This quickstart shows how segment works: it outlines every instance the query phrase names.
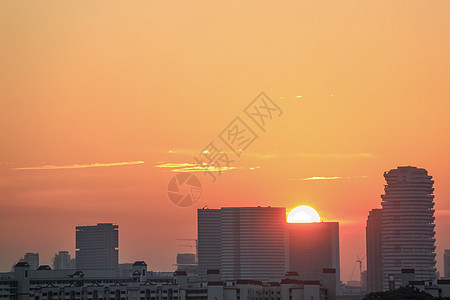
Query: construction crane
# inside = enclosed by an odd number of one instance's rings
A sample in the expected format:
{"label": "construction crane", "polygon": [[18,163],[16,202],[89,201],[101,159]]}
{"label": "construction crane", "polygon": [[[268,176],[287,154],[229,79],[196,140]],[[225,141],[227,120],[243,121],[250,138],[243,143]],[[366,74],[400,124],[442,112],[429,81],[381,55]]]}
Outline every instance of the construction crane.
{"label": "construction crane", "polygon": [[193,244],[192,246],[192,242],[195,242],[195,254],[197,258],[198,254],[198,240],[196,239],[175,239],[178,241],[186,241],[186,243],[177,245],[181,247],[186,247],[193,248],[194,246]]}
{"label": "construction crane", "polygon": [[359,263],[360,275],[360,280],[362,283],[362,265],[364,258],[365,260],[366,255],[364,255],[361,259],[359,255],[357,255],[357,259],[356,262]]}

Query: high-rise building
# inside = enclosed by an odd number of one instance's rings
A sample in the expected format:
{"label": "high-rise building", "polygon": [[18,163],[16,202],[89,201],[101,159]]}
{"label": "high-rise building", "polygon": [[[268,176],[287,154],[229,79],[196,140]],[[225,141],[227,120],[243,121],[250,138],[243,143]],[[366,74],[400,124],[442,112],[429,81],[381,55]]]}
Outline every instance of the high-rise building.
{"label": "high-rise building", "polygon": [[76,269],[118,269],[118,226],[111,223],[100,223],[93,226],[76,226]]}
{"label": "high-rise building", "polygon": [[287,223],[288,237],[288,267],[288,271],[297,272],[299,276],[300,280],[323,280],[324,274],[323,269],[334,269],[336,276],[336,289],[339,290],[340,280],[339,237],[339,222],[320,222],[316,223]]}
{"label": "high-rise building", "polygon": [[423,169],[407,166],[409,167],[399,167],[384,174],[387,184],[385,188],[385,194],[381,196],[382,200],[381,231],[383,287],[386,291],[389,287],[389,281],[395,280],[395,289],[401,285],[401,269],[414,269],[416,280],[422,281],[435,279],[435,260],[434,201],[432,177]]}
{"label": "high-rise building", "polygon": [[197,247],[198,255],[197,259],[198,263],[198,270],[199,274],[202,278],[206,278],[206,271],[212,269],[221,269],[221,263],[221,209],[199,209],[197,214],[198,220],[197,226],[198,232],[198,240]]}
{"label": "high-rise building", "polygon": [[39,266],[39,253],[26,253],[22,259],[19,261],[23,262],[27,262],[29,264],[30,268],[30,270],[37,270]]}
{"label": "high-rise building", "polygon": [[279,207],[226,207],[221,209],[221,274],[223,279],[249,279],[265,281],[275,281],[284,277],[286,268],[285,263],[286,239],[285,235],[286,213],[286,209]]}
{"label": "high-rise building", "polygon": [[445,249],[444,252],[444,277],[450,279],[450,249]]}
{"label": "high-rise building", "polygon": [[285,264],[286,239],[285,235],[286,213],[286,208],[264,207],[226,207],[217,210],[205,209],[198,210],[198,260],[200,275],[208,269],[221,269],[220,273],[223,280],[239,279],[248,279],[266,281],[273,281],[283,278],[286,269]]}
{"label": "high-rise building", "polygon": [[382,259],[381,238],[381,219],[382,209],[374,209],[369,212],[369,215],[367,220],[366,231],[366,249],[367,271],[367,291],[370,292],[383,291]]}
{"label": "high-rise building", "polygon": [[59,253],[54,255],[53,264],[53,269],[57,270],[68,269],[75,269],[75,259],[72,259],[68,251],[59,251]]}

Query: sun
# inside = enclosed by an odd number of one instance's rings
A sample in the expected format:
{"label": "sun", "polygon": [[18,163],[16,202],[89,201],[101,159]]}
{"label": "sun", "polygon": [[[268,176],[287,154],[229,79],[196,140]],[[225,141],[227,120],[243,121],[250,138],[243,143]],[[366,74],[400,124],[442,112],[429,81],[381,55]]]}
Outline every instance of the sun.
{"label": "sun", "polygon": [[320,217],[316,210],[308,206],[299,206],[295,208],[289,213],[287,220],[288,223],[309,223],[320,222]]}

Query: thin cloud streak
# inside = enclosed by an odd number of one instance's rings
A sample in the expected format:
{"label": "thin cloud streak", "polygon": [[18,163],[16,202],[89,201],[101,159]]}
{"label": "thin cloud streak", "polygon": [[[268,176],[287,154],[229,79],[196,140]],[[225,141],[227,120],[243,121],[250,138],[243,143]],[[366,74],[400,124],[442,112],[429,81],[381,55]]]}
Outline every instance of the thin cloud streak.
{"label": "thin cloud streak", "polygon": [[[313,158],[329,158],[342,159],[373,158],[374,156],[373,154],[365,152],[345,153],[305,153],[301,152],[299,153],[274,153],[270,154],[264,153],[260,153],[244,152],[245,156],[258,158],[265,159],[269,159],[279,157],[290,157]],[[201,154],[201,151],[198,149],[172,149],[167,151],[167,153],[172,154],[194,154],[196,153]]]}
{"label": "thin cloud streak", "polygon": [[[154,167],[161,168],[171,168],[170,172],[203,172],[208,171],[215,172],[219,172],[231,170],[244,169],[241,167],[218,167],[211,165],[209,166],[205,163],[201,164],[203,165],[198,164],[188,163],[164,163],[162,164],[157,165]],[[252,170],[260,167],[257,167],[253,168],[249,168]]]}
{"label": "thin cloud streak", "polygon": [[289,157],[312,158],[332,158],[341,159],[345,158],[349,159],[364,158],[373,158],[374,156],[370,153],[361,152],[363,153],[295,153],[291,154],[287,153],[269,154],[257,153],[246,153],[246,155],[259,158],[268,159],[278,157]]}
{"label": "thin cloud streak", "polygon": [[329,180],[340,179],[343,177],[336,177],[338,176],[332,177],[320,177],[314,176],[316,177],[311,177],[300,179],[298,180]]}
{"label": "thin cloud streak", "polygon": [[84,168],[103,167],[121,166],[132,165],[144,164],[146,162],[142,161],[129,161],[127,162],[103,163],[78,164],[62,165],[59,166],[55,165],[44,165],[42,166],[28,167],[12,168],[12,170],[48,170],[69,169],[80,169]]}
{"label": "thin cloud streak", "polygon": [[304,178],[298,179],[287,179],[290,181],[301,181],[320,180],[328,180],[345,179],[355,179],[368,178],[368,176],[356,176],[348,177],[332,176],[328,177],[320,176],[315,176],[313,177]]}

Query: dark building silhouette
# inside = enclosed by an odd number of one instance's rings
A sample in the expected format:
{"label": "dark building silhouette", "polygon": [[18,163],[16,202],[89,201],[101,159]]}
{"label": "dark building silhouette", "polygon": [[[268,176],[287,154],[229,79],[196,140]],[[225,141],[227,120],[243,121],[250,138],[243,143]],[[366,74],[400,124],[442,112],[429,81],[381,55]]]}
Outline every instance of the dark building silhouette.
{"label": "dark building silhouette", "polygon": [[288,239],[288,253],[289,251],[288,261],[289,271],[297,272],[300,280],[322,280],[324,276],[323,269],[333,269],[336,276],[336,281],[338,285],[340,282],[339,273],[340,275],[339,245],[339,222],[319,222],[317,223],[287,223]]}
{"label": "dark building silhouette", "polygon": [[94,226],[76,226],[76,269],[118,269],[118,226],[111,223],[100,223]]}
{"label": "dark building silhouette", "polygon": [[22,259],[21,258],[20,262],[26,262],[29,264],[30,268],[30,270],[37,270],[39,266],[39,253],[34,253],[28,252],[30,253],[26,253]]}
{"label": "dark building silhouette", "polygon": [[198,261],[200,275],[206,275],[205,270],[210,269],[220,269],[220,273],[223,280],[242,279],[248,279],[266,281],[274,281],[283,278],[285,271],[286,238],[285,234],[286,214],[286,209],[279,207],[226,207],[219,209],[198,209]]}
{"label": "dark building silhouette", "polygon": [[444,277],[450,279],[450,249],[445,249],[444,252]]}
{"label": "dark building silhouette", "polygon": [[71,258],[71,257],[68,251],[59,251],[59,253],[54,255],[53,262],[53,267],[55,270],[70,269],[75,269],[75,259]]}
{"label": "dark building silhouette", "polygon": [[198,234],[198,241],[197,245],[198,249],[198,256],[197,258],[199,275],[203,278],[206,278],[206,271],[212,269],[220,269],[221,267],[221,216],[221,209],[198,209],[197,214],[198,220],[197,224]]}
{"label": "dark building silhouette", "polygon": [[367,221],[366,232],[366,248],[367,270],[367,288],[368,292],[383,291],[382,259],[381,238],[381,219],[382,209],[373,209],[369,214]]}
{"label": "dark building silhouette", "polygon": [[402,283],[402,269],[413,269],[416,280],[421,281],[434,280],[436,276],[435,259],[434,203],[433,182],[425,169],[407,166],[409,167],[399,167],[384,173],[387,184],[385,188],[385,193],[382,197],[382,208],[380,212],[373,212],[369,215],[367,233],[367,246],[368,276],[372,289],[378,289],[379,279],[377,262],[380,261],[380,250],[375,244],[381,245],[381,266],[383,290],[398,288]]}

